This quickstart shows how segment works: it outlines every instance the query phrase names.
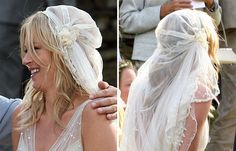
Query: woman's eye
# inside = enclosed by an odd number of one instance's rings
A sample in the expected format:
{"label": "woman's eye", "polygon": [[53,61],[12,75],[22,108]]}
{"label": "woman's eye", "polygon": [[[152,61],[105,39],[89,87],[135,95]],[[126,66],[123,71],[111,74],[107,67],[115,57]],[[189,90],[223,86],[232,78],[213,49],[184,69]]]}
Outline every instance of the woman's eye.
{"label": "woman's eye", "polygon": [[22,52],[27,53],[27,49],[26,49]]}
{"label": "woman's eye", "polygon": [[35,50],[39,49],[39,47],[34,47]]}

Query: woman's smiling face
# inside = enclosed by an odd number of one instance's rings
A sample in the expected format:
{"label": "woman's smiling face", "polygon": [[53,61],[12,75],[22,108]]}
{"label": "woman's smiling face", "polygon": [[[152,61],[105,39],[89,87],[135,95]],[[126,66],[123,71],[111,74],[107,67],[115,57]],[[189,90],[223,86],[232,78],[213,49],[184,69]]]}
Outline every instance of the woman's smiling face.
{"label": "woman's smiling face", "polygon": [[[25,53],[23,58],[22,60],[23,64],[27,66],[27,67],[31,73],[31,77],[33,86],[34,88],[44,92],[51,88],[52,88],[54,79],[55,68],[55,64],[52,61],[52,53],[44,47],[42,43],[40,41],[34,40],[33,45],[34,50],[29,50],[25,49]],[[26,48],[30,48],[27,45],[26,43]]]}

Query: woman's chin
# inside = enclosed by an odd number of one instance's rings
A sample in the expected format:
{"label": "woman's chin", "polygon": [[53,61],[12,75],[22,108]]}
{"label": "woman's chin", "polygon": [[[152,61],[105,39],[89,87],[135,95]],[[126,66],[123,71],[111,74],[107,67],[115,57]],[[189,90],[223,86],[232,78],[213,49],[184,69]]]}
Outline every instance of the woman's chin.
{"label": "woman's chin", "polygon": [[42,87],[37,83],[33,82],[32,86],[34,89],[39,91],[43,91]]}

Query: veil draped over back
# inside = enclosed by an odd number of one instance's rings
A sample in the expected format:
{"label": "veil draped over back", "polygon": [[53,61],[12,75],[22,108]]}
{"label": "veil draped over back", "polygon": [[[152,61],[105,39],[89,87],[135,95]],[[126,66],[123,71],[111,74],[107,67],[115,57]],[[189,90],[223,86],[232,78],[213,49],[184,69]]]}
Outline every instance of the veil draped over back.
{"label": "veil draped over back", "polygon": [[[217,82],[218,78],[217,73],[208,54],[208,47],[206,29],[210,29],[213,33],[215,29],[210,17],[205,13],[187,9],[174,12],[162,19],[156,30],[157,43],[157,47],[154,53],[144,64],[138,71],[138,75],[131,86],[125,116],[122,141],[120,147],[121,151],[179,151],[182,144],[181,150],[186,151],[188,150],[197,130],[197,122],[195,116],[194,107],[191,103],[198,102],[204,102],[209,101],[216,97],[219,93]],[[204,142],[201,147],[204,148],[207,142],[207,135],[202,135]],[[186,122],[188,117],[192,122]]]}

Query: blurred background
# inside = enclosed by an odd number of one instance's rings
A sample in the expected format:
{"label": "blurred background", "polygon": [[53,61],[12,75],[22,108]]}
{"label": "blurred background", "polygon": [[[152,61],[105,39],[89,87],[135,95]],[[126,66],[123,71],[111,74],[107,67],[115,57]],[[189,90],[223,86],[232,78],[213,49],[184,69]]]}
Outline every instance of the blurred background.
{"label": "blurred background", "polygon": [[89,13],[97,24],[103,36],[103,40],[102,47],[98,49],[98,50],[102,56],[104,62],[103,75],[103,80],[116,87],[117,81],[117,5],[117,1],[115,0],[48,0],[0,0],[0,84],[0,95],[2,95],[11,98],[22,97],[24,93],[24,87],[30,77],[30,75],[26,68],[21,64],[20,52],[19,47],[19,33],[21,22],[27,17],[33,13],[39,10],[44,10],[48,6],[60,5],[62,4],[75,6]]}

